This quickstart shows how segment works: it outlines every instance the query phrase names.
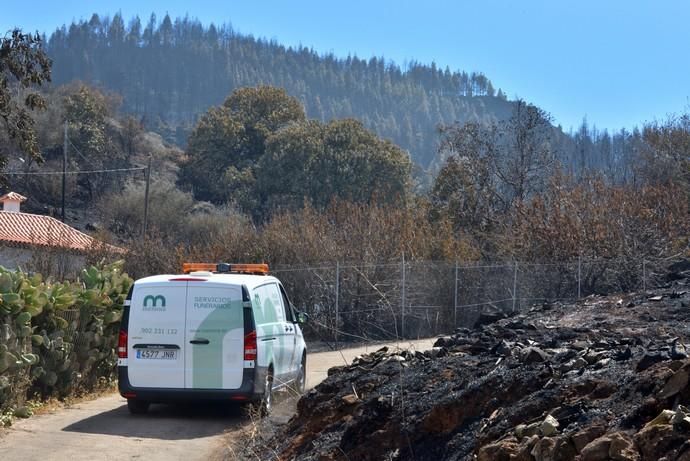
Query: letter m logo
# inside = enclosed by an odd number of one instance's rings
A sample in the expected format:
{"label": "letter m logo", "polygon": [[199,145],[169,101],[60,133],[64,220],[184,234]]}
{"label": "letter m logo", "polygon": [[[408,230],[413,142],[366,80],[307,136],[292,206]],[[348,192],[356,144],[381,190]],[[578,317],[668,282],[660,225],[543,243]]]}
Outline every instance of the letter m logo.
{"label": "letter m logo", "polygon": [[155,296],[155,298],[153,295],[149,295],[144,298],[143,305],[145,307],[158,307],[159,301],[161,307],[166,307],[166,300],[164,296],[160,295]]}

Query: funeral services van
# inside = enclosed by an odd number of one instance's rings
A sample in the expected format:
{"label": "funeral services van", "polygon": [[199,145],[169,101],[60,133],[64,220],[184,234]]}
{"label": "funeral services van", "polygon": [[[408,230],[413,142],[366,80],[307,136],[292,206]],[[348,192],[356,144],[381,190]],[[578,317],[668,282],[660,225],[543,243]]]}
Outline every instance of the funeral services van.
{"label": "funeral services van", "polygon": [[125,304],[118,344],[118,373],[120,394],[126,398],[131,414],[145,413],[151,403],[203,400],[257,402],[264,414],[270,412],[273,392],[282,388],[300,393],[304,391],[306,375],[306,347],[300,326],[307,316],[294,310],[280,281],[269,274],[266,264],[224,264],[185,263],[182,275],[159,275],[136,280]]}

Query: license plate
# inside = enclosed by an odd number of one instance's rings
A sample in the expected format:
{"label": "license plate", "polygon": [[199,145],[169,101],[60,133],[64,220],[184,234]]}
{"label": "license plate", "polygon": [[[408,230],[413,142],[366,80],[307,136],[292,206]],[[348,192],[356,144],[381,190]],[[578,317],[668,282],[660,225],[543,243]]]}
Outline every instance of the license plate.
{"label": "license plate", "polygon": [[177,350],[155,349],[138,349],[136,355],[136,359],[157,360],[177,360]]}

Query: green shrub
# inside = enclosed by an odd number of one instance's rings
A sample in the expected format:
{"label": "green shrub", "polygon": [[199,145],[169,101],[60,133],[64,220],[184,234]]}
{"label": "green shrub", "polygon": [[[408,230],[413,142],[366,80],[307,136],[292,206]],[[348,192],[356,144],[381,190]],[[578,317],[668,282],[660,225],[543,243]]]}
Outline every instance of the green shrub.
{"label": "green shrub", "polygon": [[24,407],[28,396],[64,398],[78,392],[94,390],[99,384],[114,382],[117,359],[116,347],[121,315],[125,298],[133,282],[130,277],[122,272],[123,261],[110,264],[101,264],[84,269],[76,282],[58,282],[44,281],[41,275],[8,270],[0,266],[0,414],[6,414]]}

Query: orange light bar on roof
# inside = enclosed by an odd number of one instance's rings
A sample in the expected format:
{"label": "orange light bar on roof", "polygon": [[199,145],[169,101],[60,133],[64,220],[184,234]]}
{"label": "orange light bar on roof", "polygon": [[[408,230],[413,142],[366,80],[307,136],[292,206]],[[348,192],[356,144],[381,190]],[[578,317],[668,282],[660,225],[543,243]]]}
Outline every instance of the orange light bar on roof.
{"label": "orange light bar on roof", "polygon": [[229,272],[242,273],[252,274],[265,275],[269,273],[269,268],[267,264],[231,264]]}
{"label": "orange light bar on roof", "polygon": [[187,274],[191,272],[201,271],[214,272],[217,270],[217,264],[211,263],[183,263],[183,273]]}
{"label": "orange light bar on roof", "polygon": [[200,271],[204,271],[220,273],[239,273],[263,275],[267,275],[269,271],[269,268],[267,264],[233,264],[221,263],[217,264],[213,263],[183,263],[183,273],[187,274],[193,272]]}

